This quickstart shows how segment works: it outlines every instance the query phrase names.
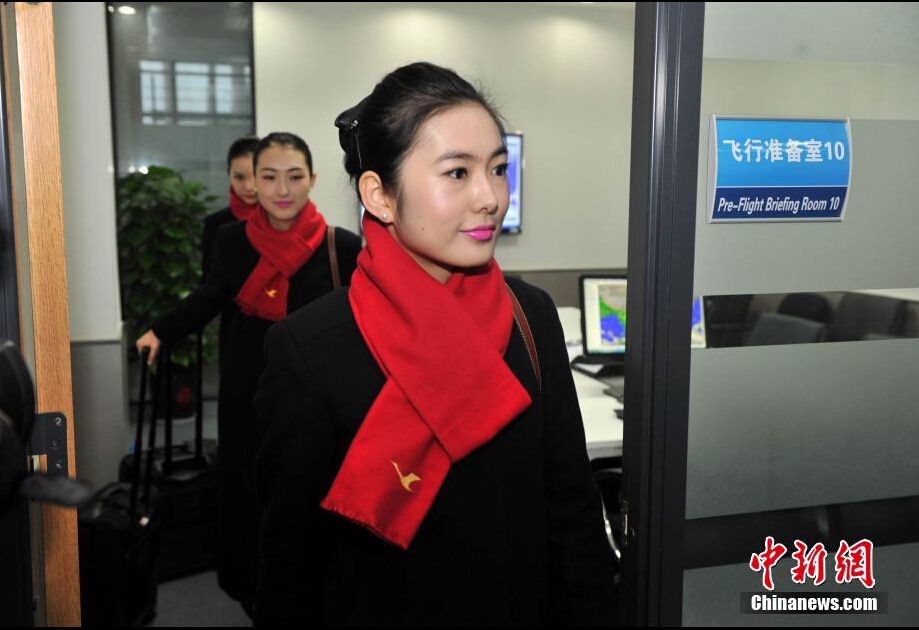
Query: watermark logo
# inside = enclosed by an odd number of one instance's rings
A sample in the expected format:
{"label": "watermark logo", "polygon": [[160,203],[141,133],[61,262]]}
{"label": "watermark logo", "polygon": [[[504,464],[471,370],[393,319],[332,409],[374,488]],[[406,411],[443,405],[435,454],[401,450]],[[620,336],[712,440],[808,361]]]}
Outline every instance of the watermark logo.
{"label": "watermark logo", "polygon": [[[835,580],[837,584],[847,584],[859,579],[866,588],[873,588],[875,584],[873,573],[873,543],[869,540],[863,539],[851,545],[843,539],[834,555],[835,565]],[[818,543],[810,548],[802,541],[794,540],[795,551],[790,555],[796,562],[791,571],[792,581],[797,584],[805,584],[808,579],[812,579],[815,586],[823,584],[826,579],[826,562],[828,553],[823,543]],[[788,551],[787,546],[776,542],[772,536],[767,536],[765,540],[765,550],[761,553],[752,555],[748,566],[755,572],[762,572],[762,582],[764,590],[773,591],[775,587],[772,574],[773,568]]]}
{"label": "watermark logo", "polygon": [[[887,593],[874,592],[868,593],[838,592],[786,592],[776,593],[773,572],[780,560],[788,554],[789,548],[767,535],[762,552],[752,554],[749,563],[750,570],[761,574],[763,588],[767,593],[741,593],[741,613],[756,614],[851,614],[856,613],[887,614]],[[874,589],[873,543],[866,538],[852,544],[842,539],[833,555],[833,576],[837,585],[844,585],[859,581],[865,589]],[[815,587],[827,583],[828,567],[830,552],[822,542],[810,546],[798,539],[793,541],[794,551],[789,555],[794,562],[791,570],[792,584],[804,585],[811,581]]]}

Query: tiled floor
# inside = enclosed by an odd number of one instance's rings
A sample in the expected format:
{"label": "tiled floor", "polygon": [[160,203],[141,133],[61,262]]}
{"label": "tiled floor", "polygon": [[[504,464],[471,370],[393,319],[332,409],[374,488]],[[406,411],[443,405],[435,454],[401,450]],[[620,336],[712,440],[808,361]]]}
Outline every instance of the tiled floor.
{"label": "tiled floor", "polygon": [[156,616],[148,627],[247,627],[253,625],[240,605],[223,593],[218,586],[216,572],[209,572],[159,584]]}

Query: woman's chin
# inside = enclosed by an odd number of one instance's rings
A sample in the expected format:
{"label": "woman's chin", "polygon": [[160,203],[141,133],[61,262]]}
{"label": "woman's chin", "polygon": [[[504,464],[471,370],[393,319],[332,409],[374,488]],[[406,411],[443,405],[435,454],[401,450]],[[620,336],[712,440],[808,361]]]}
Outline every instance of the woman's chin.
{"label": "woman's chin", "polygon": [[291,208],[283,209],[276,208],[272,209],[265,208],[271,218],[277,221],[284,222],[288,222],[296,219],[300,212],[300,208],[295,211]]}
{"label": "woman's chin", "polygon": [[493,250],[486,258],[481,254],[474,256],[465,257],[462,259],[458,259],[452,262],[443,262],[444,265],[457,271],[461,271],[465,273],[482,273],[487,271],[489,264],[493,257]]}

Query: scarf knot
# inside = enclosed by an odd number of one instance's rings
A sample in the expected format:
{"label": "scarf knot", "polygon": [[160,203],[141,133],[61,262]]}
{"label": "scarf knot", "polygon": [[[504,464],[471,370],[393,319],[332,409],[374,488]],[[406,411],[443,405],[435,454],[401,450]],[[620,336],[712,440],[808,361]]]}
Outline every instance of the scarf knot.
{"label": "scarf knot", "polygon": [[380,224],[365,216],[363,223],[367,244],[359,255],[348,296],[360,332],[387,380],[353,440],[322,507],[359,523],[390,543],[407,548],[430,509],[452,464],[484,445],[531,404],[531,398],[503,359],[514,323],[513,308],[500,268],[494,258],[481,268],[454,273],[443,285],[418,265]]}
{"label": "scarf knot", "polygon": [[271,226],[265,209],[259,206],[246,223],[246,234],[249,241],[260,255],[260,259],[235,298],[243,313],[272,321],[278,321],[286,317],[289,288],[289,278],[307,263],[321,244],[327,228],[326,222],[312,201],[308,201],[289,230],[280,232]]}

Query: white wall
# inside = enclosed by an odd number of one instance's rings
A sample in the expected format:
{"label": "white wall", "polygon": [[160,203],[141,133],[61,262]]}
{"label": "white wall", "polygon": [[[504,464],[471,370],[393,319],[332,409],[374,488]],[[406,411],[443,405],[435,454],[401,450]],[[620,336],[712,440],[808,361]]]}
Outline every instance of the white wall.
{"label": "white wall", "polygon": [[[846,117],[854,119],[886,119],[919,120],[919,65],[815,62],[792,62],[705,58],[703,65],[703,83],[701,99],[701,112],[704,117],[712,113],[723,115]],[[708,141],[708,132],[700,137],[700,145]]]}
{"label": "white wall", "polygon": [[706,4],[704,54],[705,58],[746,59],[751,60],[820,61],[881,64],[916,63],[919,59],[919,39],[914,28],[919,21],[919,2],[852,2],[836,3],[814,2],[716,2]]}
{"label": "white wall", "polygon": [[525,133],[525,154],[523,235],[501,237],[496,255],[503,268],[517,270],[626,267],[634,12],[630,9],[542,3],[254,3],[256,125],[258,134],[281,130],[299,133],[310,145],[319,179],[313,198],[329,221],[356,230],[357,223],[356,201],[341,165],[342,154],[333,123],[335,116],[368,94],[385,73],[407,62],[426,60],[450,67],[489,90],[511,128]]}
{"label": "white wall", "polygon": [[113,153],[106,28],[104,2],[70,3],[56,2],[53,7],[59,108],[65,235],[71,340],[75,342],[119,340],[121,315],[118,278]]}
{"label": "white wall", "polygon": [[121,314],[118,276],[112,133],[110,110],[105,5],[100,2],[87,3],[54,3],[53,9],[63,189],[65,240],[71,339],[71,357],[77,475],[98,488],[116,478],[118,462],[132,441],[133,433],[128,417],[128,409],[125,350],[121,340]]}

